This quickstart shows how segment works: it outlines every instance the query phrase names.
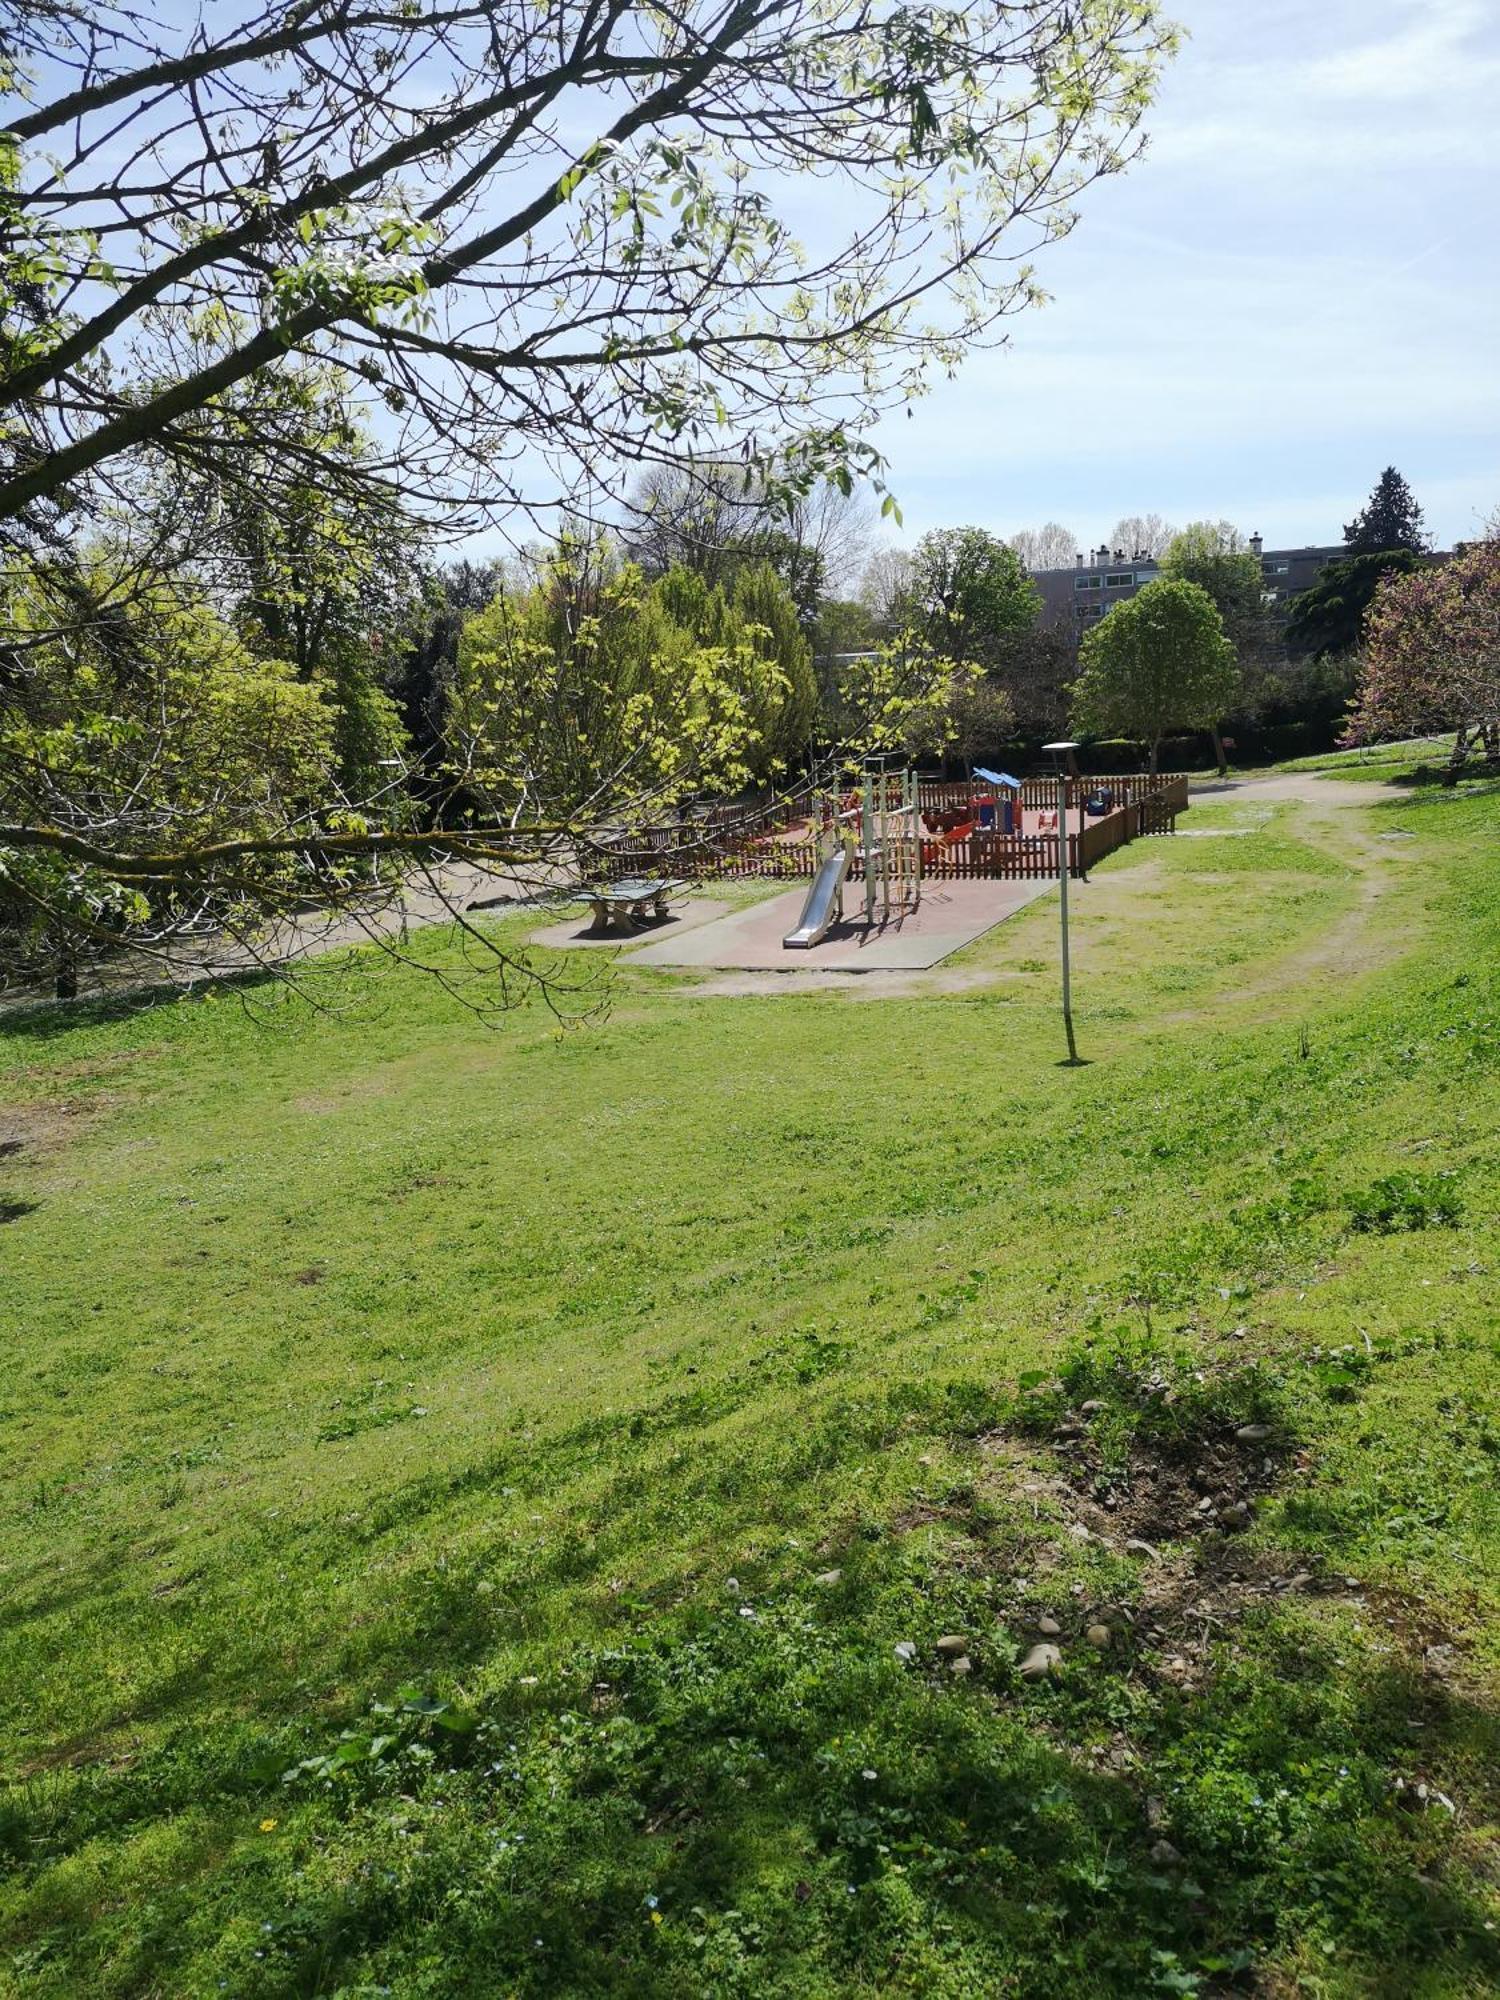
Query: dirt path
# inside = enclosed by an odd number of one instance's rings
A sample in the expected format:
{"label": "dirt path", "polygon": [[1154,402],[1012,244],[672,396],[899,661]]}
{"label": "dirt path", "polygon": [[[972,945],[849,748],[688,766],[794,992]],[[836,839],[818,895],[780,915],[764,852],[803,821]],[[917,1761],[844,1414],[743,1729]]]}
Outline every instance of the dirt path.
{"label": "dirt path", "polygon": [[1290,830],[1348,866],[1357,878],[1350,906],[1306,943],[1264,960],[1231,990],[1220,993],[1209,1006],[1186,1010],[1167,1019],[1198,1019],[1222,1006],[1254,1000],[1285,1011],[1312,998],[1325,998],[1325,989],[1363,975],[1403,955],[1409,934],[1384,918],[1385,901],[1399,888],[1406,861],[1403,842],[1370,832],[1362,822],[1362,810],[1400,796],[1386,783],[1327,779],[1304,772],[1203,787],[1199,795],[1300,808]]}

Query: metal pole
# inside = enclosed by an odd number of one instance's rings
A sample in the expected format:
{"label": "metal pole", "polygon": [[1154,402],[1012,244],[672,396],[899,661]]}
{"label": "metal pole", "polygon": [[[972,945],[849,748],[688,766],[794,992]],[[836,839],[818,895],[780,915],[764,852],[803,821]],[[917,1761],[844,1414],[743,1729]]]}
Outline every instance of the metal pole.
{"label": "metal pole", "polygon": [[874,829],[873,806],[870,778],[867,770],[861,805],[861,827],[864,855],[864,900],[866,925],[873,925],[875,897],[874,871]]}
{"label": "metal pole", "polygon": [[891,860],[890,837],[890,779],[883,760],[880,782],[880,842],[882,889],[882,921],[888,924],[890,915],[891,888],[890,875]]}
{"label": "metal pole", "polygon": [[1062,1006],[1069,1062],[1077,1062],[1077,1056],[1071,1008],[1069,923],[1068,890],[1069,886],[1067,813],[1067,797],[1068,781],[1065,765],[1060,764],[1058,772],[1058,826],[1061,932]]}
{"label": "metal pole", "polygon": [[923,864],[922,847],[922,828],[919,801],[919,788],[916,773],[908,766],[907,775],[907,811],[905,817],[912,844],[913,907],[919,907],[921,900]]}

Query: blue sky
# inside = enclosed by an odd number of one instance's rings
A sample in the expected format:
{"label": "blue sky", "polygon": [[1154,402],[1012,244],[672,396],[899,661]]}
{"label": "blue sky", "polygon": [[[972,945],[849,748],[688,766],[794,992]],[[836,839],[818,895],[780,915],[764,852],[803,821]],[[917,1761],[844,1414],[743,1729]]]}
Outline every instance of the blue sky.
{"label": "blue sky", "polygon": [[1335,540],[1388,462],[1406,473],[1442,545],[1472,532],[1500,501],[1500,0],[1179,0],[1172,10],[1190,37],[1163,82],[1146,158],[1127,175],[1088,191],[1075,235],[1048,250],[1039,272],[1054,302],[1013,322],[1010,347],[969,357],[958,377],[877,432],[904,515],[903,543],[931,527],[970,521],[1004,534],[1056,518],[1088,547],[1123,515],[1156,511],[1175,521],[1223,516],[1277,544]]}

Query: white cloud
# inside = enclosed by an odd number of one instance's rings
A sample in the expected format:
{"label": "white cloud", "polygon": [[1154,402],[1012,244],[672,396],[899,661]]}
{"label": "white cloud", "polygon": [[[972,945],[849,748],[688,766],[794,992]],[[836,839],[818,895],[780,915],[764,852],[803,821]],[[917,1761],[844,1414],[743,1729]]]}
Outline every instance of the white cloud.
{"label": "white cloud", "polygon": [[1395,460],[1413,481],[1442,540],[1468,534],[1500,485],[1500,388],[1492,358],[1500,346],[1500,278],[1490,254],[1500,187],[1493,109],[1500,72],[1500,7],[1487,0],[1265,0],[1249,15],[1239,0],[1178,0],[1193,35],[1152,118],[1153,149],[1136,171],[1089,194],[1077,235],[1048,254],[1040,271],[1057,303],[1013,324],[1011,352],[971,357],[961,376],[880,434],[911,528],[964,517],[1007,529],[1053,516],[1095,538],[1125,511],[1231,516],[1280,540],[1335,538],[1384,465]]}
{"label": "white cloud", "polygon": [[[1500,51],[1495,48],[1496,13],[1487,0],[1408,0],[1389,30],[1320,58],[1301,70],[1298,82],[1304,95],[1369,103],[1413,102],[1435,112],[1448,100],[1486,94],[1500,77]],[[1362,17],[1351,12],[1345,16],[1351,25]]]}

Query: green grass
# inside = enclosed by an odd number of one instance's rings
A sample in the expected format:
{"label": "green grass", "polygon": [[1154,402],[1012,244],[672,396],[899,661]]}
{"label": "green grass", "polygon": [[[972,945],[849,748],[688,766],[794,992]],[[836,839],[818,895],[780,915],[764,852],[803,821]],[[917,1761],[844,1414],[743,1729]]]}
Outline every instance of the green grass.
{"label": "green grass", "polygon": [[[0,1990],[50,1995],[1153,1994],[1469,1995],[1499,1989],[1500,1393],[1494,1281],[1500,1116],[1500,806],[1462,790],[1370,809],[1206,801],[1185,824],[1247,837],[1135,844],[1076,897],[1082,1070],[1058,1066],[1050,901],[979,941],[924,987],[728,999],[622,962],[610,1020],[560,1037],[535,1010],[489,1033],[418,975],[386,975],[343,1017],[228,996],[140,1013],[14,1016],[0,1039],[3,1253]],[[1190,1517],[1200,1460],[1259,1499],[1247,1533],[1203,1541]],[[1043,1613],[1063,1625],[1061,1678],[1030,1685],[1017,1672]],[[944,1633],[967,1639],[966,1676],[934,1649]],[[1133,1523],[1158,1556],[1123,1549]]]}
{"label": "green grass", "polygon": [[1451,733],[1413,741],[1371,745],[1367,748],[1329,752],[1283,762],[1274,767],[1280,772],[1314,773],[1341,779],[1372,781],[1406,779],[1419,771],[1443,767],[1451,755],[1454,739]]}

